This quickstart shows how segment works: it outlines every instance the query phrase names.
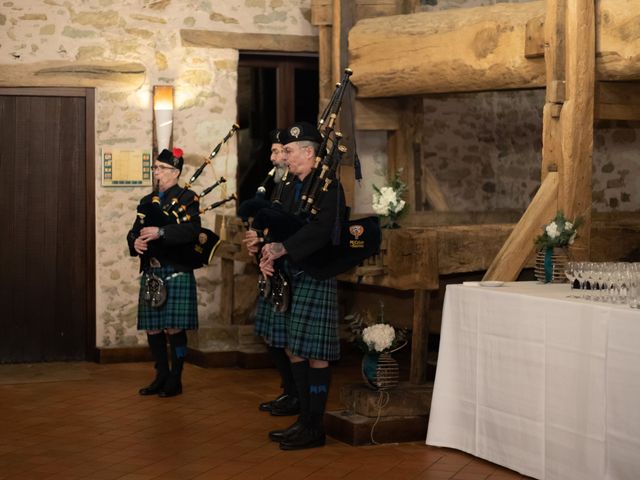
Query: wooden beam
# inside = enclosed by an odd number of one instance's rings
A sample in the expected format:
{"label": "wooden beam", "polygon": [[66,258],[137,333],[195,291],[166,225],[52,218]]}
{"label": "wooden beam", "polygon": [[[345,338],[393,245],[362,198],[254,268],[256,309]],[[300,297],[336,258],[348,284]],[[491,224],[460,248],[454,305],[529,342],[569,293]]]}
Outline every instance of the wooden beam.
{"label": "wooden beam", "polygon": [[533,240],[541,231],[541,227],[555,217],[558,207],[559,174],[554,172],[548,174],[533,199],[529,207],[515,227],[491,264],[483,279],[488,280],[515,281],[530,255],[535,251]]}
{"label": "wooden beam", "polygon": [[[528,59],[524,56],[527,22],[545,15],[545,1],[533,1],[520,3],[503,3],[483,7],[455,9],[367,19],[358,22],[349,34],[350,66],[354,69],[353,82],[358,88],[359,97],[386,97],[435,93],[544,87],[545,83],[545,63],[539,58]],[[630,81],[640,79],[640,35],[637,31],[640,20],[640,14],[632,0],[601,0],[596,2],[598,27],[597,74],[600,80]],[[561,19],[553,25],[562,23]]]}
{"label": "wooden beam", "polygon": [[424,171],[426,187],[426,197],[429,204],[433,210],[440,211],[449,211],[450,208],[438,181],[430,170],[428,168]]}
{"label": "wooden beam", "polygon": [[397,130],[401,128],[402,122],[402,116],[401,101],[397,99],[355,99],[355,125],[357,130]]}
{"label": "wooden beam", "polygon": [[640,120],[640,82],[597,82],[596,86],[595,101],[595,118],[601,120],[617,120],[636,121]]}
{"label": "wooden beam", "polygon": [[233,322],[234,296],[234,261],[226,258],[221,258],[221,263],[220,286],[221,290],[220,295],[220,313],[223,325],[231,325]]}
{"label": "wooden beam", "polygon": [[313,53],[318,52],[318,36],[312,36],[245,33],[222,32],[206,30],[188,29],[181,29],[180,33],[183,46],[206,48],[229,48],[237,50],[286,52],[306,52]]}
{"label": "wooden beam", "polygon": [[430,292],[426,290],[414,290],[413,307],[413,317],[411,355],[410,376],[410,383],[415,384],[422,384],[426,383],[427,379],[428,342],[430,322],[429,308]]}
{"label": "wooden beam", "polygon": [[72,87],[128,86],[134,89],[138,88],[144,84],[146,69],[143,64],[130,62],[110,62],[80,63],[69,61],[50,61],[27,64],[0,64],[0,86],[13,87],[41,87],[45,86]]}
{"label": "wooden beam", "polygon": [[571,248],[572,257],[578,260],[585,260],[589,258],[592,198],[592,167],[595,73],[596,44],[595,25],[595,8],[593,0],[573,0],[567,2],[566,25],[566,99],[560,115],[562,162],[559,166],[560,181],[558,193],[558,207],[570,220],[580,216],[584,221],[580,234]]}

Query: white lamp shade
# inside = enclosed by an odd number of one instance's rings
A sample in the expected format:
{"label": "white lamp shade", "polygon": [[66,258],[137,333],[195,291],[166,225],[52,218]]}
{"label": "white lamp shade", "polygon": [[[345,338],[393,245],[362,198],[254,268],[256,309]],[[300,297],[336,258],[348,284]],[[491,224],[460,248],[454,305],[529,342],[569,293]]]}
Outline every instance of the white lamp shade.
{"label": "white lamp shade", "polygon": [[173,111],[169,109],[158,109],[154,111],[155,118],[156,138],[158,152],[160,152],[164,149],[168,149],[171,140],[172,130],[172,124],[173,122],[172,117]]}

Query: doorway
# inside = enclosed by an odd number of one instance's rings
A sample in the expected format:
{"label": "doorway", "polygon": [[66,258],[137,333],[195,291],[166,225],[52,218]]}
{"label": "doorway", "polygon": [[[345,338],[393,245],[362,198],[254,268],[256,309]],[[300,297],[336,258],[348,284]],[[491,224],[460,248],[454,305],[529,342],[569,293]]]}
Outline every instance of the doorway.
{"label": "doorway", "polygon": [[238,152],[237,191],[240,202],[253,197],[257,188],[264,179],[272,166],[269,160],[270,150],[269,132],[276,128],[284,128],[296,121],[306,121],[316,125],[318,116],[319,92],[318,59],[314,56],[291,56],[267,54],[241,54],[239,58],[238,75],[238,115],[240,130],[238,134]]}
{"label": "doorway", "polygon": [[81,88],[0,88],[0,202],[4,216],[4,234],[0,236],[0,302],[2,310],[0,317],[0,363],[10,363],[85,360],[95,353],[95,315],[94,110],[94,90]]}

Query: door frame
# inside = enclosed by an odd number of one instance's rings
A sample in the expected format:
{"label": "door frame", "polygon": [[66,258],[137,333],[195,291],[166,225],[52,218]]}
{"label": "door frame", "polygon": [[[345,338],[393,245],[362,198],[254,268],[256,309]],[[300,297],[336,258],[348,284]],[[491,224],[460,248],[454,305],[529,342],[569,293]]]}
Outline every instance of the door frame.
{"label": "door frame", "polygon": [[85,224],[87,228],[85,240],[87,246],[86,255],[85,285],[87,285],[85,303],[86,307],[85,316],[86,327],[85,350],[85,360],[98,361],[98,351],[96,347],[96,279],[95,228],[95,95],[95,88],[61,87],[0,87],[0,95],[11,96],[43,96],[66,97],[80,97],[85,99],[85,165],[86,213]]}

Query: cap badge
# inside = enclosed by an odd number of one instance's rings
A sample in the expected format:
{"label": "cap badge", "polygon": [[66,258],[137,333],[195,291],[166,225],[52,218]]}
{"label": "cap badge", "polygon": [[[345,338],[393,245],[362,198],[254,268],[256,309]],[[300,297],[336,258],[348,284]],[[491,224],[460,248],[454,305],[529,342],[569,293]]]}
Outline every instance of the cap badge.
{"label": "cap badge", "polygon": [[280,131],[277,131],[276,134],[276,138],[279,144],[281,142],[280,135]]}
{"label": "cap badge", "polygon": [[296,140],[299,136],[301,132],[299,127],[295,126],[290,129],[290,135],[296,138]]}

